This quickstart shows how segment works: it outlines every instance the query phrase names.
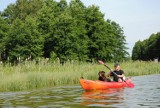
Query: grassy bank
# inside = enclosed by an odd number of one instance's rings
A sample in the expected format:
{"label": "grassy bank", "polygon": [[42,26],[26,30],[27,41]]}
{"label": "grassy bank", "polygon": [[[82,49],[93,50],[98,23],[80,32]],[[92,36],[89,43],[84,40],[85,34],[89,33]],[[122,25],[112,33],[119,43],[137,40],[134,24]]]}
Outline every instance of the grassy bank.
{"label": "grassy bank", "polygon": [[[47,87],[51,87],[59,85],[63,85],[70,84],[68,85],[75,84],[79,84],[79,78],[82,76],[87,79],[93,79],[93,80],[97,79],[98,75],[96,74],[101,70],[105,70],[106,72],[110,71],[102,65],[97,64],[93,63],[88,63],[68,62],[63,65],[62,66],[59,62],[51,63],[50,63],[46,61],[42,61],[38,64],[35,63],[37,62],[31,61],[33,62],[20,63],[19,65],[15,66],[11,66],[8,64],[4,66],[0,64],[0,91],[16,91],[27,90],[31,89]],[[121,64],[121,68],[125,71],[126,76],[136,76],[141,75],[156,74],[160,74],[160,63],[148,62],[143,62],[137,61],[135,62],[125,62]],[[113,63],[109,63],[108,66],[112,68],[113,68]]]}

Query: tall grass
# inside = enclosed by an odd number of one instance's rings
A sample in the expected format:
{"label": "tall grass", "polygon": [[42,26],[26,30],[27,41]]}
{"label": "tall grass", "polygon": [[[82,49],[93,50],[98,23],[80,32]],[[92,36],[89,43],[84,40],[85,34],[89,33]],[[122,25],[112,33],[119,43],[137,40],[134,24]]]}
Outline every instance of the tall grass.
{"label": "tall grass", "polygon": [[126,75],[129,76],[136,76],[145,75],[156,74],[160,74],[160,63],[158,63],[151,61],[147,62],[141,61],[135,61],[137,62],[130,61],[132,62],[128,62],[122,63],[121,69],[122,68],[124,70]]}
{"label": "tall grass", "polygon": [[[28,61],[24,63],[21,63],[16,66],[12,66],[9,64],[4,65],[6,66],[0,65],[0,91],[19,91],[32,89],[46,87],[51,87],[59,85],[74,84],[79,84],[79,79],[80,77],[84,77],[85,79],[89,79],[96,80],[98,77],[98,72],[105,69],[106,73],[110,71],[102,65],[101,65],[94,63],[89,63],[69,62],[64,63],[66,64],[60,65],[59,61],[52,63],[45,61],[47,60],[43,60],[37,64],[36,61]],[[130,61],[131,62],[124,62],[120,64],[122,69],[125,71],[125,75],[128,76],[146,75],[149,74],[160,74],[160,63],[148,62],[142,62],[138,61],[134,62]],[[113,63],[109,63],[108,66],[112,68],[113,67]]]}

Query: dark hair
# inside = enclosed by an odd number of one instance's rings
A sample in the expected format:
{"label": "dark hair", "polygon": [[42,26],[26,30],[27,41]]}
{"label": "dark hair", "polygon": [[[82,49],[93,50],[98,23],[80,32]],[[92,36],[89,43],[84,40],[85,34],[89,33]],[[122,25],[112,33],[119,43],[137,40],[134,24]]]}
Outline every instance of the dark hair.
{"label": "dark hair", "polygon": [[117,62],[115,65],[114,63],[114,67],[120,66],[119,65]]}

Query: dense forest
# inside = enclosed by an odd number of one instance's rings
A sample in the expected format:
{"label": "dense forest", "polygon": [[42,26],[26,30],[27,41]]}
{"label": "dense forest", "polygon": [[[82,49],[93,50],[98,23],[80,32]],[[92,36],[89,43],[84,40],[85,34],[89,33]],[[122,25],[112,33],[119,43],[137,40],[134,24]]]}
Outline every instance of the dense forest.
{"label": "dense forest", "polygon": [[[125,60],[129,53],[126,50],[126,42],[122,27],[118,24],[110,19],[106,20],[104,18],[104,14],[100,12],[99,7],[94,5],[86,7],[80,0],[73,0],[69,3],[65,0],[60,0],[59,2],[52,0],[17,0],[16,3],[8,5],[6,9],[0,13],[0,60],[5,62],[8,61],[14,63],[18,61],[30,60],[34,60],[38,58],[50,58],[50,60],[54,60],[58,58],[62,61],[70,60],[85,61],[91,61],[95,60],[100,59],[107,61],[120,61]],[[137,59],[137,58],[133,56],[133,59]],[[155,50],[151,50],[154,52]]]}
{"label": "dense forest", "polygon": [[132,59],[135,60],[143,60],[147,61],[149,60],[160,59],[160,32],[156,33],[158,34],[153,34],[147,39],[143,41],[138,41],[136,42],[134,47],[133,48],[132,55]]}

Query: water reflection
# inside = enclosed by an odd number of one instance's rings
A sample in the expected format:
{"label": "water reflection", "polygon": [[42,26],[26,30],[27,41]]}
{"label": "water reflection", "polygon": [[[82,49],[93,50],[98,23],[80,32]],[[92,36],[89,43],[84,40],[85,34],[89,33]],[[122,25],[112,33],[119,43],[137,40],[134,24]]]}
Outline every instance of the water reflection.
{"label": "water reflection", "polygon": [[82,105],[93,106],[105,107],[110,106],[114,104],[118,104],[121,103],[121,105],[124,99],[122,95],[124,94],[122,92],[125,90],[121,88],[122,89],[113,89],[101,90],[91,91],[87,91],[83,92],[82,96],[83,102],[81,102]]}
{"label": "water reflection", "polygon": [[76,106],[77,106],[76,108],[81,107],[80,103],[79,105],[81,99],[80,97],[83,91],[80,86],[63,86],[59,87],[47,88],[43,89],[35,90],[28,92],[0,92],[0,108],[36,108],[64,108],[68,107],[69,108],[73,108]]}

